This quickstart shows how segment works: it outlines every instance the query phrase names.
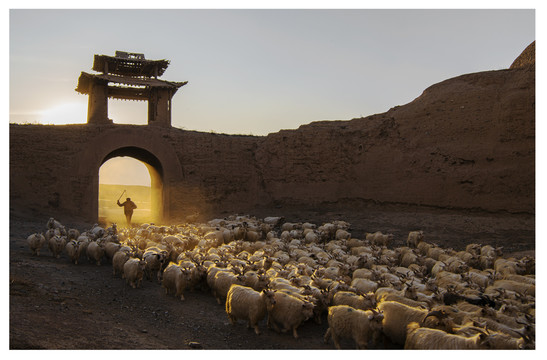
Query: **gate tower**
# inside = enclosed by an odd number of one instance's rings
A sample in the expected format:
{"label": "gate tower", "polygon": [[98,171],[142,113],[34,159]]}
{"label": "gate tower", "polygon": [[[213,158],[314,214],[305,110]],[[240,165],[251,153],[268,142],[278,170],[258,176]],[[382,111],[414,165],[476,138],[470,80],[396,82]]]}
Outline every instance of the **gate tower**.
{"label": "gate tower", "polygon": [[148,101],[148,125],[152,125],[164,127],[171,127],[172,98],[178,89],[189,82],[176,82],[161,80],[157,78],[163,75],[169,64],[169,60],[146,60],[144,54],[116,51],[115,56],[95,55],[92,69],[102,74],[93,74],[82,72],[78,80],[76,91],[89,96],[87,124],[112,124],[112,120],[108,118],[108,98],[143,101]]}

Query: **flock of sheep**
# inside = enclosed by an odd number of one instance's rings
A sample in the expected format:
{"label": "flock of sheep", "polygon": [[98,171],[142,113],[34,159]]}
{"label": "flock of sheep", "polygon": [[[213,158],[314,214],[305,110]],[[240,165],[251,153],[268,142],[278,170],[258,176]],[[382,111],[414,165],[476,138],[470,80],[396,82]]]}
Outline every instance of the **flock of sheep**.
{"label": "flock of sheep", "polygon": [[391,344],[409,349],[535,349],[535,258],[503,258],[501,248],[470,243],[463,252],[441,247],[424,240],[423,231],[409,232],[406,246],[392,247],[393,234],[367,233],[365,239],[352,238],[349,224],[343,221],[335,221],[318,226],[311,223],[288,223],[281,216],[258,219],[248,216],[231,216],[201,224],[187,223],[169,226],[146,224],[132,228],[118,229],[115,224],[107,228],[96,225],[81,233],[76,229],[67,229],[55,219],[49,219],[46,232],[29,235],[27,242],[33,254],[38,256],[45,244],[56,258],[64,251],[75,265],[85,257],[99,265],[107,261],[112,264],[113,274],[122,276],[134,288],[139,287],[144,277],[160,284],[166,292],[184,300],[184,292],[190,290],[210,291],[220,304],[225,304],[226,314],[233,325],[242,319],[260,335],[259,323],[267,316],[267,327],[278,332],[290,332],[297,339],[297,329],[304,321],[313,320],[320,323],[326,313],[329,327],[323,339],[327,343],[332,338],[335,348],[340,349],[340,339],[352,340],[358,349],[377,348]]}

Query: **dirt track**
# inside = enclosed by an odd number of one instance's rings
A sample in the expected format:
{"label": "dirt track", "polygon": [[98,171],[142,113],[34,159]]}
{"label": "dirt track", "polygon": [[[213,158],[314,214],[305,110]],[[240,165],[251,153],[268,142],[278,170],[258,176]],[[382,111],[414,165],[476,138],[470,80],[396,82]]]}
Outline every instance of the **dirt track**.
{"label": "dirt track", "polygon": [[[78,265],[71,264],[65,253],[57,260],[45,249],[40,257],[32,257],[25,238],[32,233],[45,231],[47,218],[12,210],[10,215],[10,349],[241,349],[333,349],[333,344],[323,344],[323,336],[327,328],[325,315],[321,325],[308,321],[298,329],[299,339],[294,339],[290,333],[280,334],[266,328],[265,321],[260,324],[262,334],[258,336],[242,322],[234,326],[229,323],[223,305],[219,305],[209,292],[188,292],[184,302],[164,294],[159,284],[145,280],[141,289],[131,289],[120,277],[113,277],[110,263],[99,266],[84,261]],[[397,242],[395,246],[401,246],[404,233],[411,229],[423,228],[429,240],[445,247],[461,248],[472,239],[485,244],[505,245],[505,253],[534,254],[534,217],[524,215],[460,214],[456,212],[387,208],[361,209],[348,219],[353,225],[354,236],[358,237],[366,231],[377,230],[394,232]],[[339,215],[336,211],[327,213],[300,210],[294,213],[287,211],[285,216],[288,221],[334,219]],[[85,222],[60,219],[66,226],[84,230],[91,226]],[[351,342],[341,342],[344,348],[354,348]],[[284,209],[275,209],[279,213]]]}

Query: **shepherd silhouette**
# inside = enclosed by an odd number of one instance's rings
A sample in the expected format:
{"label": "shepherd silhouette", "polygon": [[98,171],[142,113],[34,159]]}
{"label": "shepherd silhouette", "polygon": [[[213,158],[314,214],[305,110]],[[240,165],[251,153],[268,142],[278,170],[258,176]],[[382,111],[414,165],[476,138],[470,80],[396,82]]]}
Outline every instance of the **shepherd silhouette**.
{"label": "shepherd silhouette", "polygon": [[121,203],[120,203],[119,198],[117,201],[117,205],[121,207],[123,206],[124,208],[124,214],[125,214],[128,227],[132,226],[131,225],[131,219],[133,214],[133,210],[137,208],[137,205],[128,197],[125,202]]}

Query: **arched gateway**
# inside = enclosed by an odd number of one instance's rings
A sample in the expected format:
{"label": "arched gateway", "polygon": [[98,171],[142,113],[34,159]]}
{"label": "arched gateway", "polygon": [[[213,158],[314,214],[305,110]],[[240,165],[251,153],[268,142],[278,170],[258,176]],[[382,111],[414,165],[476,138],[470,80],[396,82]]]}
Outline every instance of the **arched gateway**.
{"label": "arched gateway", "polygon": [[[102,125],[113,124],[108,117],[108,98],[128,100],[148,101],[148,124],[167,128],[171,128],[172,97],[180,87],[184,86],[188,82],[174,82],[157,79],[164,73],[169,64],[169,60],[146,60],[144,54],[116,51],[116,56],[95,55],[92,69],[102,74],[90,74],[83,71],[78,80],[76,91],[89,96],[87,121],[88,125]],[[104,130],[97,142],[100,146],[90,148],[83,151],[79,164],[79,177],[91,180],[86,189],[91,193],[91,201],[86,209],[82,209],[89,217],[98,218],[98,175],[100,166],[109,159],[119,156],[129,156],[144,162],[150,172],[152,197],[152,214],[158,214],[159,219],[170,217],[169,202],[170,186],[180,180],[182,172],[175,150],[157,133],[146,127],[132,128],[109,128]]]}
{"label": "arched gateway", "polygon": [[175,151],[170,144],[165,141],[159,133],[147,131],[147,127],[133,127],[131,128],[115,128],[105,131],[99,138],[100,146],[88,148],[82,152],[78,166],[78,177],[82,179],[89,179],[87,186],[88,196],[91,200],[87,207],[81,208],[85,216],[92,218],[98,218],[99,170],[102,164],[112,158],[119,156],[128,156],[140,160],[147,166],[151,177],[152,199],[152,212],[158,215],[160,219],[170,217],[169,199],[172,187],[179,183],[182,176],[182,169]]}

